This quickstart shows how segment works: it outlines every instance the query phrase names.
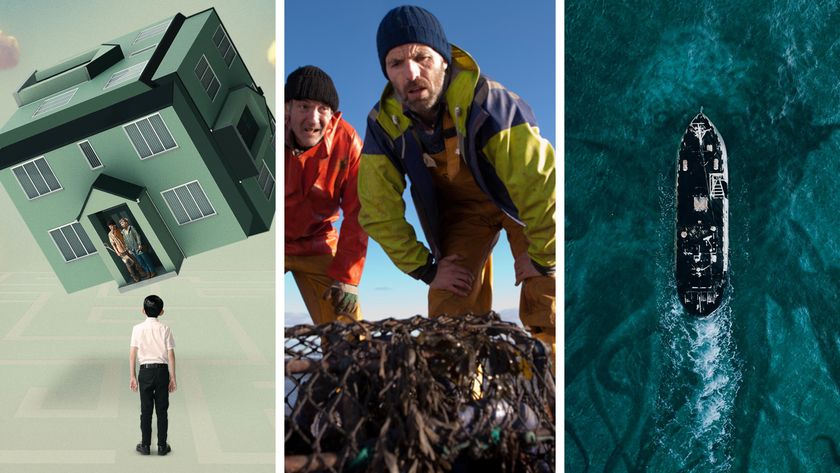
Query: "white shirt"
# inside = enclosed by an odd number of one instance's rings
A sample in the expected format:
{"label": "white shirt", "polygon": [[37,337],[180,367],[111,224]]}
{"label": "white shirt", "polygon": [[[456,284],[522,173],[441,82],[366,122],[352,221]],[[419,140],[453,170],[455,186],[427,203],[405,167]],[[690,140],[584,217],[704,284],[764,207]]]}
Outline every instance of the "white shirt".
{"label": "white shirt", "polygon": [[163,324],[153,317],[147,317],[146,321],[133,327],[130,346],[138,348],[138,354],[137,359],[139,364],[156,363],[168,364],[168,350],[175,348],[175,343],[170,328]]}

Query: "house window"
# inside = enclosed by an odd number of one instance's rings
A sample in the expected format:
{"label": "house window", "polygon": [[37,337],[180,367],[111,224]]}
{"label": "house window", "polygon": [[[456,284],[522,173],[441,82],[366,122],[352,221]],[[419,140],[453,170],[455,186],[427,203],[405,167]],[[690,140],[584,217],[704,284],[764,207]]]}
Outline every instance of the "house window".
{"label": "house window", "polygon": [[67,104],[73,97],[79,88],[77,87],[59,93],[44,99],[34,113],[33,118],[37,117],[37,116],[51,112]]}
{"label": "house window", "polygon": [[96,253],[96,250],[79,222],[74,222],[49,231],[51,237],[64,258],[65,262],[73,261],[92,254]]}
{"label": "house window", "polygon": [[220,87],[220,83],[212,68],[203,54],[194,70],[196,76],[199,80],[203,88],[213,102]]}
{"label": "house window", "polygon": [[230,67],[236,56],[236,52],[226,33],[220,24],[213,36],[213,42],[223,59],[228,68]]}
{"label": "house window", "polygon": [[155,48],[158,44],[159,43],[155,43],[153,44],[134,51],[128,57],[132,57],[136,55],[142,54],[142,53]]}
{"label": "house window", "polygon": [[101,161],[89,142],[88,140],[78,143],[79,148],[85,157],[88,163],[91,170],[94,170],[103,167],[103,165]]}
{"label": "house window", "polygon": [[253,116],[246,106],[237,124],[237,129],[246,146],[252,152],[252,160],[254,152],[253,146],[257,136],[259,128]]}
{"label": "house window", "polygon": [[216,213],[198,181],[193,181],[186,184],[161,192],[161,193],[174,217],[180,225],[182,225],[214,215]]}
{"label": "house window", "polygon": [[132,45],[150,38],[161,34],[165,32],[171,21],[171,20],[149,27],[141,31],[135,39]]}
{"label": "house window", "polygon": [[123,126],[140,159],[146,159],[177,147],[177,145],[159,113],[136,121]]}
{"label": "house window", "polygon": [[148,60],[113,73],[102,90],[107,90],[139,77],[148,62]]}
{"label": "house window", "polygon": [[63,189],[51,169],[45,158],[42,156],[33,160],[13,168],[12,170],[22,188],[30,200]]}
{"label": "house window", "polygon": [[275,185],[275,181],[274,177],[268,168],[267,164],[263,161],[261,161],[261,167],[260,172],[258,178],[258,183],[262,191],[268,200],[271,198]]}

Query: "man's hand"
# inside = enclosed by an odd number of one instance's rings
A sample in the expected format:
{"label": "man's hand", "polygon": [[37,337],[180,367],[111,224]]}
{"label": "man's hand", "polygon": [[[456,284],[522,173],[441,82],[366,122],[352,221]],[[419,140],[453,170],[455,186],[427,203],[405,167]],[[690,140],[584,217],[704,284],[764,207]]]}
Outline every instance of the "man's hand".
{"label": "man's hand", "polygon": [[329,289],[323,294],[323,299],[331,301],[336,313],[347,315],[352,317],[357,310],[358,302],[358,286],[356,286],[338,281],[335,281]]}
{"label": "man's hand", "polygon": [[523,252],[516,256],[514,264],[516,282],[515,283],[516,287],[525,280],[529,278],[541,276],[541,274],[534,266],[527,252]]}
{"label": "man's hand", "polygon": [[466,297],[472,289],[472,285],[474,281],[474,277],[471,272],[456,263],[456,261],[460,261],[464,259],[460,255],[454,254],[442,258],[438,263],[437,273],[430,285],[431,288],[445,290],[462,297]]}
{"label": "man's hand", "polygon": [[135,376],[131,376],[130,379],[129,387],[131,391],[137,392],[138,390],[138,385],[137,380]]}
{"label": "man's hand", "polygon": [[177,388],[177,384],[175,378],[170,376],[170,380],[168,386],[168,392],[171,393],[175,392]]}

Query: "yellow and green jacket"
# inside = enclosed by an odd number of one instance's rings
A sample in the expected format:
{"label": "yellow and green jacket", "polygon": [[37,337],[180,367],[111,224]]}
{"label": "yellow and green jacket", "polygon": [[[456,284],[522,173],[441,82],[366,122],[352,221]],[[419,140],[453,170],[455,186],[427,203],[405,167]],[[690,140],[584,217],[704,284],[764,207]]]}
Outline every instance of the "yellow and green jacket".
{"label": "yellow and green jacket", "polygon": [[[555,265],[555,156],[551,144],[541,137],[532,110],[519,96],[481,74],[475,61],[464,51],[453,45],[449,84],[445,93],[446,113],[450,114],[458,135],[460,155],[471,171],[478,185],[503,212],[522,225],[529,242],[529,256],[541,272],[552,272]],[[441,258],[439,212],[433,178],[422,157],[422,149],[413,132],[413,122],[407,115],[389,83],[368,117],[358,179],[358,192],[361,204],[359,222],[372,238],[377,241],[397,267],[416,278],[429,283],[436,273],[436,261]],[[405,203],[402,196],[406,186],[406,175],[411,183],[411,195],[430,250],[417,240],[416,233],[405,217]]]}

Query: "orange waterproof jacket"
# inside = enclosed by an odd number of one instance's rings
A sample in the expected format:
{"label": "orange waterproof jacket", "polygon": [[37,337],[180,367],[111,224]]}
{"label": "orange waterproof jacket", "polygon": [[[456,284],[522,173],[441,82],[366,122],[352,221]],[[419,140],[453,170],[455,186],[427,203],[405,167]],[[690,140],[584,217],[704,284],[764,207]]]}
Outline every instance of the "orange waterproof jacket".
{"label": "orange waterproof jacket", "polygon": [[[334,254],[335,258],[327,271],[328,276],[338,281],[358,286],[362,274],[368,242],[368,236],[357,222],[360,205],[357,192],[357,176],[362,143],[355,130],[341,116],[341,112],[337,112],[328,125],[323,139],[315,146],[297,155],[291,147],[290,131],[286,129],[285,167],[285,254],[298,256]],[[339,218],[339,208],[343,211],[344,217],[339,235],[332,224]]]}

